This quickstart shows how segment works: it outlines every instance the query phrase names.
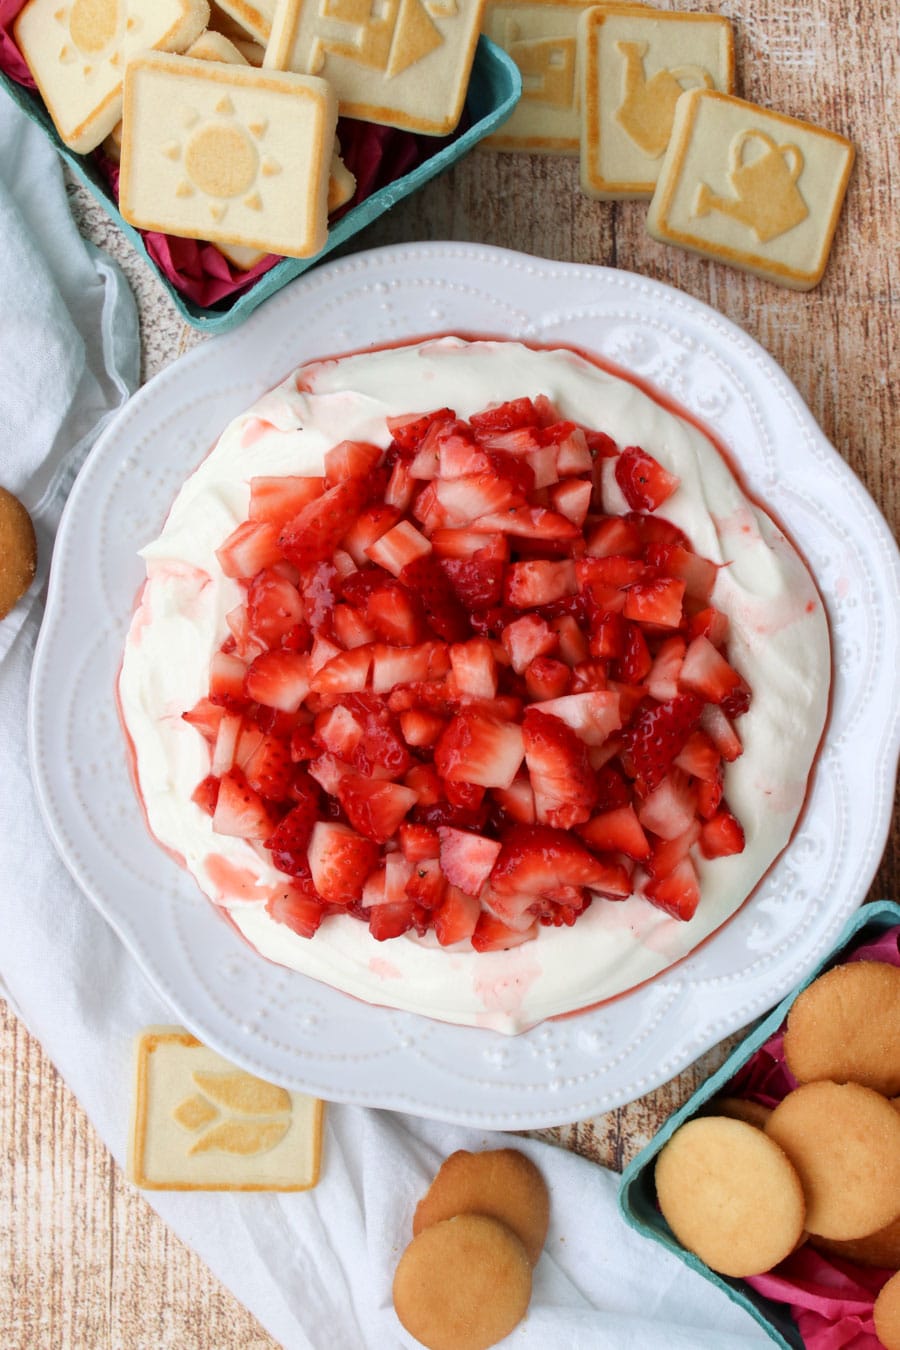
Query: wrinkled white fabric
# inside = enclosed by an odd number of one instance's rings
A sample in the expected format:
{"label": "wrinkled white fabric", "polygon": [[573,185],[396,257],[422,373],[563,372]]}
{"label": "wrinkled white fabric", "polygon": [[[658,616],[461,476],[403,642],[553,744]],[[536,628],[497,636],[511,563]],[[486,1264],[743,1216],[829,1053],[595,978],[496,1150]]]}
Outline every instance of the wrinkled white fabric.
{"label": "wrinkled white fabric", "polygon": [[[137,320],[132,300],[117,266],[79,238],[70,216],[58,160],[41,133],[4,99],[0,113],[0,482],[21,496],[35,518],[41,549],[40,580],[0,627],[0,877],[0,988],[50,1056],[119,1162],[125,1157],[132,1036],[144,1025],[172,1021],[174,1014],[160,1000],[106,923],[77,888],[53,850],[33,795],[27,762],[26,717],[29,671],[40,620],[49,553],[65,496],[91,442],[138,382]],[[362,1108],[334,1105],[327,1111],[322,1180],[313,1192],[295,1195],[150,1194],[147,1199],[287,1350],[414,1350],[416,1343],[403,1331],[390,1304],[393,1269],[410,1235],[414,1207],[443,1157],[453,1150],[509,1144],[509,1137]],[[633,1234],[617,1215],[616,1176],[572,1154],[534,1141],[516,1140],[544,1172],[551,1190],[553,1217],[528,1316],[506,1343],[521,1350],[746,1350],[769,1343],[752,1319],[661,1249]]]}

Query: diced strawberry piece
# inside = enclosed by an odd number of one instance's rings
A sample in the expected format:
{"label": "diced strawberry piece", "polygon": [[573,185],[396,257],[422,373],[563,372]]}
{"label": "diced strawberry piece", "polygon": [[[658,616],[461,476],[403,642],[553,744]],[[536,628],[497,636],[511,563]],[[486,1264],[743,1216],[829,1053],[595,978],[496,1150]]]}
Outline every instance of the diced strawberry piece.
{"label": "diced strawberry piece", "polygon": [[646,551],[646,558],[649,564],[656,567],[666,576],[681,579],[685,582],[686,594],[693,599],[704,602],[708,600],[716,580],[718,569],[717,564],[694,553],[680,544],[650,544]]}
{"label": "diced strawberry piece", "polygon": [[656,459],[638,447],[629,447],[622,451],[615,463],[615,474],[616,480],[632,511],[654,511],[673,494],[681,481],[662,467]]}
{"label": "diced strawberry piece", "polygon": [[209,694],[210,700],[230,708],[236,704],[243,705],[246,701],[244,693],[244,680],[247,666],[236,656],[219,651],[214,653],[210,661]]}
{"label": "diced strawberry piece", "polygon": [[416,598],[424,612],[427,623],[436,635],[450,642],[460,641],[469,636],[471,630],[467,615],[457,599],[448,579],[437,560],[430,556],[421,556],[405,566],[399,579]]}
{"label": "diced strawberry piece", "polygon": [[315,721],[315,738],[321,747],[338,758],[349,762],[354,751],[362,738],[363,729],[360,723],[349,709],[342,705],[338,705],[319,714]]}
{"label": "diced strawberry piece", "polygon": [[593,461],[583,429],[569,422],[562,422],[545,430],[545,437],[557,446],[557,468],[561,477],[582,474],[591,474],[593,467]]}
{"label": "diced strawberry piece", "polygon": [[197,730],[209,744],[214,744],[225,712],[224,707],[212,703],[208,697],[199,699],[192,709],[182,713],[182,719]]}
{"label": "diced strawberry piece", "polygon": [[323,495],[302,508],[300,512],[282,528],[277,542],[283,556],[301,570],[315,563],[329,559],[353,524],[367,500],[370,489],[365,478],[351,478],[340,482],[326,491]]}
{"label": "diced strawberry piece", "polygon": [[506,573],[506,603],[518,608],[531,608],[551,603],[561,597],[574,594],[578,588],[575,576],[575,564],[571,561],[531,561],[515,563],[509,566]]}
{"label": "diced strawberry piece", "polygon": [[330,661],[342,654],[341,649],[320,634],[316,637],[308,654],[310,679]]}
{"label": "diced strawberry piece", "polygon": [[622,613],[614,612],[600,612],[591,625],[589,641],[590,654],[598,659],[608,661],[619,660],[625,655],[627,630]]}
{"label": "diced strawberry piece", "polygon": [[310,690],[317,693],[353,693],[365,690],[372,661],[373,648],[367,646],[355,648],[346,652],[339,652],[328,660],[313,675],[310,681]]}
{"label": "diced strawberry piece", "polygon": [[623,518],[637,528],[641,541],[642,549],[646,553],[655,545],[673,545],[678,544],[689,549],[690,542],[682,530],[673,523],[663,517],[641,512],[630,512]]}
{"label": "diced strawberry piece", "polygon": [[561,885],[586,886],[598,889],[608,878],[608,871],[604,864],[593,856],[581,842],[565,830],[539,825],[515,825],[507,833],[491,875],[490,886],[495,895],[526,894],[538,896]]}
{"label": "diced strawberry piece", "polygon": [[346,906],[359,898],[363,880],[376,865],[378,856],[377,845],[342,824],[318,820],[314,826],[308,845],[309,867],[316,890],[325,900]]}
{"label": "diced strawberry piece", "polygon": [[690,859],[685,857],[669,875],[661,879],[648,881],[645,887],[644,894],[649,901],[672,917],[684,921],[690,920],[696,911],[700,898],[699,882],[696,871]]}
{"label": "diced strawberry piece", "polygon": [[604,812],[628,805],[631,800],[631,791],[623,776],[611,764],[607,764],[596,771],[596,777],[598,793],[597,808],[598,812]]}
{"label": "diced strawberry piece", "polygon": [[251,788],[240,770],[233,767],[221,777],[212,824],[213,831],[219,834],[255,840],[264,840],[270,835],[275,823],[268,807],[257,792]]}
{"label": "diced strawberry piece", "polygon": [[682,607],[685,590],[685,581],[672,578],[660,578],[655,580],[637,583],[629,588],[625,595],[624,614],[627,619],[644,625],[666,628],[678,628],[682,621]]}
{"label": "diced strawberry piece", "polygon": [[569,666],[572,667],[586,660],[589,654],[587,641],[576,619],[568,614],[550,619],[550,627],[558,636],[558,657]]}
{"label": "diced strawberry piece", "polygon": [[264,798],[274,801],[282,801],[287,798],[293,781],[294,767],[287,743],[275,737],[262,735],[258,745],[249,756],[243,766],[246,778],[251,787]]}
{"label": "diced strawberry piece", "polygon": [[[557,468],[557,447],[553,445],[546,445],[529,452],[524,456],[524,461],[531,470],[534,477],[533,491],[556,484],[559,480],[559,474]],[[565,516],[569,512],[562,511]]]}
{"label": "diced strawberry piece", "polygon": [[483,612],[501,603],[503,597],[505,565],[502,560],[488,556],[488,550],[482,550],[469,559],[442,558],[440,565],[448,579],[456,598],[464,608],[470,611]]}
{"label": "diced strawberry piece", "polygon": [[424,414],[408,414],[388,417],[385,422],[396,444],[404,451],[415,450],[428,431],[432,423],[452,422],[455,418],[455,413],[447,407],[436,411]]}
{"label": "diced strawberry piece", "polygon": [[524,758],[523,729],[515,724],[504,724],[465,708],[452,721],[435,747],[434,764],[441,777],[452,782],[474,783],[484,787],[508,787],[512,782]]}
{"label": "diced strawberry piece", "polygon": [[410,709],[400,713],[399,718],[402,733],[407,745],[416,748],[427,748],[436,744],[446,725],[446,719],[436,713],[423,709]]}
{"label": "diced strawberry piece", "polygon": [[491,471],[453,479],[438,479],[435,485],[435,496],[453,524],[466,525],[488,514],[504,512],[509,508],[524,505],[524,493],[508,480]]}
{"label": "diced strawberry piece", "polygon": [[326,486],[330,488],[343,481],[356,478],[366,478],[381,460],[383,452],[379,447],[365,442],[343,441],[327,451],[324,457],[324,463]]}
{"label": "diced strawberry piece", "polygon": [[675,765],[689,774],[704,781],[713,782],[717,776],[721,760],[720,754],[710,738],[704,731],[698,729],[691,734],[674,760]]}
{"label": "diced strawberry piece", "polygon": [[256,658],[247,671],[245,679],[245,695],[256,702],[287,712],[296,712],[308,694],[310,686],[310,659],[308,655],[282,650],[266,651]]}
{"label": "diced strawberry piece", "polygon": [[277,647],[291,630],[306,619],[304,605],[296,586],[288,579],[272,568],[267,568],[257,573],[250,586],[247,598],[247,618],[250,635],[267,647]]}
{"label": "diced strawberry piece", "polygon": [[306,889],[294,882],[289,883],[272,895],[266,903],[266,911],[275,921],[285,925],[302,937],[311,938],[317,930],[325,914],[324,904],[321,899],[308,893]]}
{"label": "diced strawberry piece", "polygon": [[701,636],[693,639],[686,651],[680,674],[680,684],[684,690],[701,695],[707,702],[718,704],[737,691],[747,689],[741,677],[726,661],[707,638]]}
{"label": "diced strawberry piece", "polygon": [[690,637],[704,636],[718,648],[724,645],[728,637],[729,629],[729,621],[726,615],[712,606],[708,606],[691,616],[688,627],[688,632]]}
{"label": "diced strawberry piece", "polygon": [[585,743],[559,718],[546,712],[545,703],[541,710],[531,707],[526,709],[522,728],[527,768],[534,793],[536,817],[540,823],[566,829],[587,820],[596,801],[597,789],[593,771],[589,763]]}
{"label": "diced strawberry piece", "polygon": [[442,871],[449,882],[471,895],[478,895],[489,876],[501,849],[501,844],[497,841],[484,836],[448,827],[439,827],[438,832],[440,840],[440,862]]}
{"label": "diced strawberry piece", "polygon": [[271,522],[246,520],[236,528],[216,551],[216,557],[224,574],[232,578],[250,578],[263,568],[270,567],[281,561],[282,554],[279,545],[279,527]]}
{"label": "diced strawberry piece", "polygon": [[347,604],[336,604],[332,612],[332,627],[336,638],[342,647],[349,650],[372,643],[376,637],[375,631],[365,620],[357,609]]}
{"label": "diced strawberry piece", "polygon": [[342,544],[358,567],[363,567],[368,560],[367,549],[396,526],[401,518],[400,510],[386,503],[376,503],[366,508],[357,518],[343,537]]}
{"label": "diced strawberry piece", "polygon": [[670,839],[654,841],[651,857],[646,862],[646,869],[653,877],[658,879],[670,874],[688,854],[699,838],[700,834],[700,822],[694,819],[682,833]]}
{"label": "diced strawberry piece", "polygon": [[534,794],[529,777],[526,773],[518,776],[508,788],[496,788],[491,791],[495,801],[511,820],[521,824],[534,824],[536,820]]}
{"label": "diced strawberry piece", "polygon": [[[581,662],[573,667],[571,691],[572,695],[590,692],[603,692],[608,688],[609,682],[607,676],[605,662]],[[623,706],[622,715],[624,720],[628,720]]]}
{"label": "diced strawberry piece", "polygon": [[571,684],[572,676],[570,668],[563,662],[547,656],[539,656],[529,663],[524,672],[526,688],[531,699],[537,702],[559,698],[566,694]]}
{"label": "diced strawberry piece", "polygon": [[432,549],[430,542],[407,520],[401,520],[399,523],[382,535],[365,550],[367,557],[398,578],[405,567],[417,559],[430,553]]}
{"label": "diced strawberry piece", "polygon": [[328,795],[336,798],[341,781],[353,770],[344,762],[330,752],[323,752],[308,763],[308,772],[310,776]]}
{"label": "diced strawberry piece", "polygon": [[464,477],[489,471],[491,466],[487,453],[479,448],[470,433],[461,434],[450,429],[441,439],[438,455],[439,465],[438,476],[444,479]]}
{"label": "diced strawberry piece", "polygon": [[321,477],[291,476],[256,476],[250,479],[250,499],[248,515],[250,520],[270,522],[280,527],[299,513],[303,507],[321,495],[325,489],[325,480]]}
{"label": "diced strawberry piece", "polygon": [[500,532],[517,537],[565,542],[575,539],[580,533],[577,526],[560,513],[537,506],[517,505],[502,511],[497,510],[484,514],[471,522],[470,529],[485,533]]}
{"label": "diced strawberry piece", "polygon": [[705,821],[700,830],[700,846],[705,858],[715,858],[740,853],[745,849],[745,838],[743,829],[736,817],[726,809],[721,809],[710,819]]}
{"label": "diced strawberry piece", "polygon": [[370,591],[364,603],[363,614],[366,621],[376,631],[377,635],[389,643],[401,646],[415,645],[426,635],[423,620],[422,609],[417,597],[400,583],[389,580]]}
{"label": "diced strawberry piece", "polygon": [[484,556],[506,561],[509,555],[508,543],[500,533],[492,535],[474,532],[463,528],[442,528],[435,531],[431,537],[431,542],[434,553],[442,559],[467,560],[480,553]]}
{"label": "diced strawberry piece", "polygon": [[473,933],[481,911],[480,903],[477,897],[469,895],[452,885],[448,885],[443,899],[433,914],[433,927],[436,938],[442,946],[447,946],[470,939]]}
{"label": "diced strawberry piece", "polygon": [[417,488],[417,483],[410,473],[410,461],[402,458],[397,460],[393,466],[384,494],[384,501],[387,506],[395,508],[399,511],[404,512],[410,508]]}
{"label": "diced strawberry piece", "polygon": [[703,705],[699,699],[690,695],[681,695],[665,703],[649,706],[639,713],[626,729],[623,762],[627,772],[635,779],[641,791],[651,791],[663,780],[675,757],[681,750],[699,721]]}
{"label": "diced strawberry piece", "polygon": [[497,667],[491,644],[486,638],[471,638],[467,642],[450,645],[449,652],[454,692],[467,698],[493,699],[497,693]]}
{"label": "diced strawberry piece", "polygon": [[612,673],[615,679],[627,684],[639,685],[647,678],[652,667],[652,657],[641,629],[634,623],[626,622],[624,655],[613,663]]}
{"label": "diced strawberry piece", "polygon": [[243,723],[240,712],[227,712],[220,721],[212,749],[211,762],[211,773],[216,776],[221,776],[229,771],[235,762],[238,742]]}
{"label": "diced strawberry piece", "polygon": [[580,740],[589,745],[601,745],[610,734],[622,726],[619,695],[614,692],[604,691],[573,694],[542,703],[539,711],[543,714],[550,714],[562,721],[575,732]]}
{"label": "diced strawberry piece", "polygon": [[403,820],[398,829],[398,838],[402,852],[407,861],[415,864],[426,859],[439,859],[440,842],[436,831],[427,826]]}
{"label": "diced strawberry piece", "polygon": [[410,467],[410,474],[414,479],[433,480],[441,475],[441,449],[446,440],[461,432],[468,442],[471,439],[466,424],[452,418],[438,416],[433,419],[425,434],[420,441]]}
{"label": "diced strawberry piece", "polygon": [[651,696],[659,702],[666,702],[676,697],[680,691],[678,680],[687,643],[680,637],[671,637],[662,643],[654,660],[646,681]]}
{"label": "diced strawberry piece", "polygon": [[404,776],[404,783],[417,793],[419,807],[428,807],[436,805],[444,799],[443,785],[440,776],[432,764],[420,764],[413,765]]}
{"label": "diced strawberry piece", "polygon": [[426,910],[433,911],[441,905],[446,892],[448,883],[441,869],[440,861],[435,857],[421,860],[413,865],[411,874],[406,884],[405,895]]}
{"label": "diced strawberry piece", "polygon": [[312,726],[301,725],[294,728],[291,733],[290,744],[291,758],[296,763],[315,758],[319,753],[320,748],[314,738]]}
{"label": "diced strawberry piece", "polygon": [[377,693],[386,693],[406,684],[437,679],[446,674],[450,666],[450,657],[445,643],[433,641],[421,643],[411,647],[396,647],[376,643],[372,649],[372,690]]}
{"label": "diced strawberry piece", "polygon": [[658,784],[642,802],[638,810],[638,817],[643,827],[664,839],[673,839],[684,833],[693,824],[697,804],[696,791],[689,783],[687,776],[674,767]]}
{"label": "diced strawberry piece", "polygon": [[701,727],[708,735],[725,761],[732,762],[741,756],[743,748],[740,738],[723,710],[713,704],[705,704],[701,719]]}
{"label": "diced strawberry piece", "polygon": [[751,701],[751,691],[748,685],[742,679],[739,685],[723,698],[720,705],[723,713],[732,721],[748,711]]}
{"label": "diced strawberry piece", "polygon": [[217,801],[219,788],[219,780],[216,776],[208,775],[197,786],[191,796],[191,800],[207,814],[213,817]]}
{"label": "diced strawberry piece", "polygon": [[711,819],[716,813],[721,803],[724,790],[724,771],[721,761],[713,778],[708,780],[699,778],[694,781],[697,793],[697,808],[698,816],[704,820]]}
{"label": "diced strawberry piece", "polygon": [[307,848],[318,817],[320,806],[318,789],[308,775],[304,773],[297,779],[297,803],[278,823],[272,832],[265,840],[265,846],[270,850],[275,866],[290,875],[303,874],[308,870]]}
{"label": "diced strawberry piece", "polygon": [[479,438],[523,427],[534,427],[541,424],[535,405],[530,398],[521,397],[471,415],[469,423]]}
{"label": "diced strawberry piece", "polygon": [[499,919],[483,910],[479,916],[471,938],[472,947],[479,952],[485,952],[511,949],[533,938],[537,931],[537,923],[533,922],[525,929],[517,931],[509,927]]}
{"label": "diced strawberry piece", "polygon": [[558,640],[556,634],[545,620],[536,615],[525,615],[503,628],[501,635],[502,644],[508,653],[513,667],[517,674],[522,674],[536,657],[548,654],[555,649]]}
{"label": "diced strawberry piece", "polygon": [[596,557],[619,556],[635,559],[639,557],[641,552],[641,536],[635,523],[618,516],[611,516],[604,519],[591,530],[587,537],[586,546],[587,555]]}
{"label": "diced strawberry piece", "polygon": [[592,490],[592,483],[586,480],[571,478],[552,487],[550,493],[550,499],[554,509],[570,520],[580,528],[584,524],[590,505]]}
{"label": "diced strawberry piece", "polygon": [[357,775],[348,775],[342,778],[338,786],[337,796],[351,825],[362,835],[379,843],[384,843],[394,835],[402,820],[417,802],[417,794],[410,788],[388,781],[371,780]]}
{"label": "diced strawberry piece", "polygon": [[408,899],[373,906],[369,911],[369,927],[372,937],[379,941],[383,941],[400,936],[412,928],[425,931],[426,912],[415,901]]}
{"label": "diced strawberry piece", "polygon": [[448,802],[453,806],[461,808],[470,813],[475,813],[481,808],[486,790],[483,786],[463,780],[444,781],[444,791]]}
{"label": "diced strawberry piece", "polygon": [[644,831],[632,806],[628,804],[593,816],[589,821],[577,827],[577,832],[593,851],[611,853],[623,853],[630,858],[640,861],[646,859],[650,853],[650,847]]}

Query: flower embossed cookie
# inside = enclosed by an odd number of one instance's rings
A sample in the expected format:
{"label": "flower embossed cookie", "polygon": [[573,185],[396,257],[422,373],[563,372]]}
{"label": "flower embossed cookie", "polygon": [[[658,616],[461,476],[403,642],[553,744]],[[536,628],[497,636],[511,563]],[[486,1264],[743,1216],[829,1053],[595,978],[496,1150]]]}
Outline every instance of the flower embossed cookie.
{"label": "flower embossed cookie", "polygon": [[676,103],[684,91],[695,88],[731,91],[734,83],[733,33],[729,21],[717,15],[661,12],[639,8],[602,6],[586,11],[579,26],[583,46],[581,116],[581,185],[586,194],[603,199],[649,197],[653,192],[672,129]]}
{"label": "flower embossed cookie", "polygon": [[281,1088],[238,1069],[180,1027],[153,1027],[145,1029],[135,1041],[135,1079],[127,1175],[137,1185],[146,1189],[254,1191],[265,1190],[299,1191],[317,1185],[320,1165],[323,1103],[315,1098]]}
{"label": "flower embossed cookie", "polygon": [[678,102],[672,135],[647,218],[648,232],[661,242],[673,243],[798,290],[812,289],[823,275],[854,158],[853,145],[842,136],[793,118],[714,91],[698,90],[684,95]]}
{"label": "flower embossed cookie", "polygon": [[374,10],[356,0],[279,0],[264,64],[270,69],[302,72],[323,77],[337,89],[341,115],[431,135],[446,135],[455,128],[461,116],[481,23],[484,0],[387,0]]}

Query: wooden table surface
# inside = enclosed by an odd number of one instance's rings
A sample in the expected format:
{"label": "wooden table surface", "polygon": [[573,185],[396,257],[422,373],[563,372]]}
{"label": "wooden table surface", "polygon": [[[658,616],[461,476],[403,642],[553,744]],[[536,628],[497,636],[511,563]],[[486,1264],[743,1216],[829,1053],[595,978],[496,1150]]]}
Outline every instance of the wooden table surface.
{"label": "wooden table surface", "polygon": [[[644,231],[645,204],[597,204],[579,194],[577,162],[556,158],[475,154],[359,236],[359,247],[426,238],[483,241],[557,259],[616,266],[673,284],[724,312],[760,342],[786,370],[830,439],[868,488],[896,533],[900,508],[900,378],[892,348],[900,325],[900,188],[894,131],[900,123],[900,65],[895,0],[871,0],[863,7],[849,0],[727,0],[722,10],[736,21],[739,83],[744,96],[850,136],[858,147],[858,158],[828,270],[820,288],[802,296],[655,243]],[[0,1328],[5,1350],[271,1350],[276,1343],[167,1229],[121,1175],[74,1099],[21,1023],[0,1002],[0,1140],[0,1270]],[[546,1133],[556,1141],[620,1170],[669,1114],[726,1055],[736,1037],[711,1051],[677,1078],[639,1101],[605,1116]],[[145,378],[202,340],[184,324],[148,270],[82,189],[69,185],[73,208],[82,231],[123,263],[141,311]],[[897,820],[869,898],[900,896],[900,833]]]}

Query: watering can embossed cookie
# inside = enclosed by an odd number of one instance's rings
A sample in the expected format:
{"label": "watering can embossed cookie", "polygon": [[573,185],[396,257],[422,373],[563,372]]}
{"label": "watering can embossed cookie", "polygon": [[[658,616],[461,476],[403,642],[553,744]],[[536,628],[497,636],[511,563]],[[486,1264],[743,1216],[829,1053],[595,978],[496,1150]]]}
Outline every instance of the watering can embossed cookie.
{"label": "watering can embossed cookie", "polygon": [[578,29],[582,48],[581,79],[581,185],[586,194],[602,199],[651,197],[670,136],[677,103],[685,91],[695,89],[731,91],[734,80],[733,34],[729,22],[718,15],[650,10],[633,5],[603,4],[584,12]]}
{"label": "watering can embossed cookie", "polygon": [[846,138],[784,115],[714,91],[694,90],[679,97],[670,140],[646,223],[653,238],[698,252],[796,289],[810,289],[822,278],[854,158],[853,146]]}

